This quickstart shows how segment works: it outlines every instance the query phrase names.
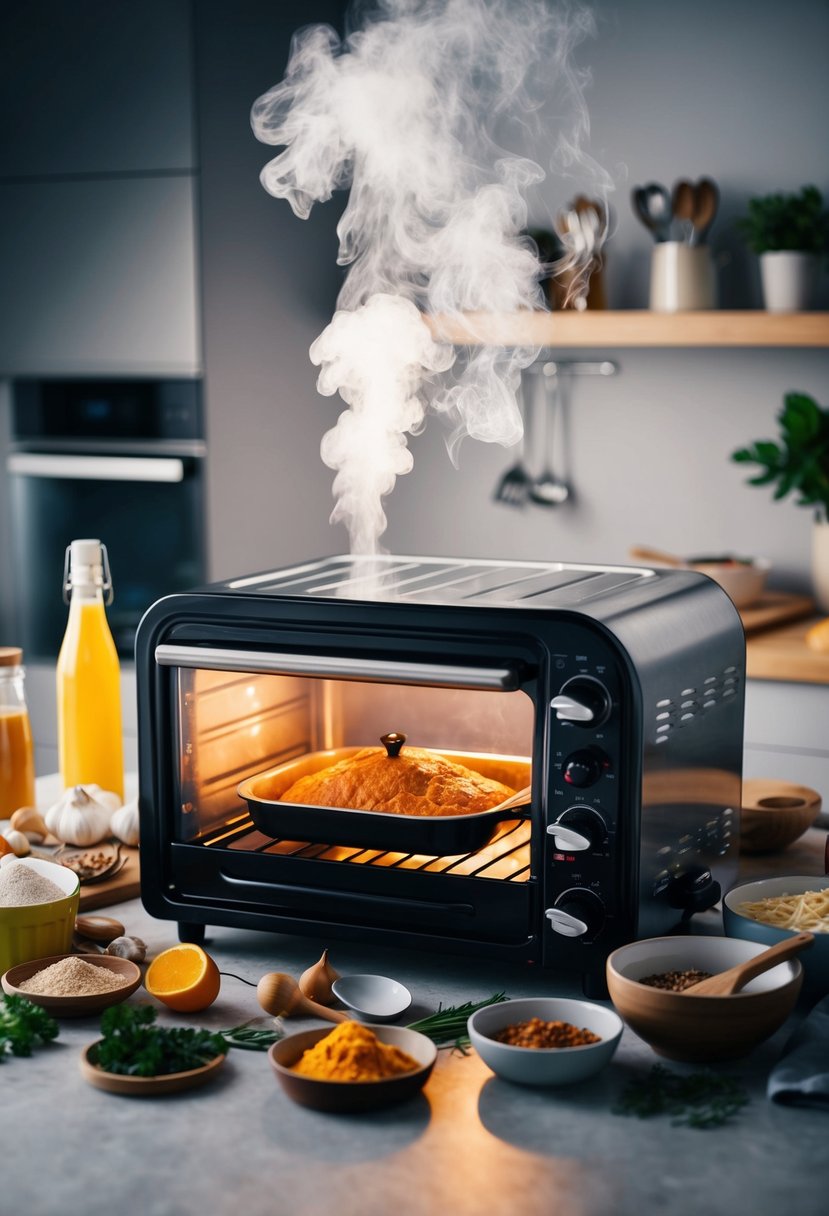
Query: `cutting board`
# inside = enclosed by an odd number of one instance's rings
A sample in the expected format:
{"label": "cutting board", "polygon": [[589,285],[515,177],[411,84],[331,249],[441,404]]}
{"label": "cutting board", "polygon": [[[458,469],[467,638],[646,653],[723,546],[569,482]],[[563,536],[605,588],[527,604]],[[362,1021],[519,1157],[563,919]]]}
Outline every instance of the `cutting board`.
{"label": "cutting board", "polygon": [[760,632],[748,639],[747,650],[747,674],[749,678],[825,684],[829,684],[829,652],[812,650],[806,643],[805,636],[808,629],[819,618],[813,617],[778,628]]}
{"label": "cutting board", "polygon": [[751,633],[812,615],[815,611],[815,603],[810,597],[779,592],[766,592],[753,604],[739,610],[746,634]]}
{"label": "cutting board", "polygon": [[140,894],[139,849],[122,846],[122,856],[126,857],[125,865],[113,877],[100,882],[87,885],[81,884],[79,911],[84,912],[133,899]]}

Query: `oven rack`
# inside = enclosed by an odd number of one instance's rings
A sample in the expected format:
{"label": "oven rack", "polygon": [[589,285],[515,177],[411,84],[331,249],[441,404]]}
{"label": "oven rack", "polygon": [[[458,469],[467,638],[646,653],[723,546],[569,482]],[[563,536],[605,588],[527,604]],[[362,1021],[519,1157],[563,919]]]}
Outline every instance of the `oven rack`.
{"label": "oven rack", "polygon": [[530,852],[531,826],[525,819],[503,821],[492,841],[476,852],[452,856],[432,856],[360,847],[275,839],[265,836],[256,829],[249,818],[228,829],[220,830],[203,839],[201,843],[206,848],[227,848],[235,851],[297,859],[309,859],[342,865],[361,865],[379,869],[391,869],[452,875],[518,883],[527,882],[531,876]]}

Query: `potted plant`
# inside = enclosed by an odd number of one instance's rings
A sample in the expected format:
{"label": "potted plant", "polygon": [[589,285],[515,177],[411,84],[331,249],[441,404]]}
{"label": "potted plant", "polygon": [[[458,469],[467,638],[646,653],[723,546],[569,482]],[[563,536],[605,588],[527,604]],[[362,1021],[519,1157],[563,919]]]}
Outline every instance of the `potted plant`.
{"label": "potted plant", "polygon": [[773,312],[789,312],[802,310],[810,304],[818,263],[829,247],[829,211],[824,209],[822,195],[814,185],[803,186],[799,193],[776,193],[749,199],[747,215],[737,221],[737,225],[753,252],[759,256],[764,303],[767,310]]}
{"label": "potted plant", "polygon": [[812,555],[812,576],[815,594],[821,609],[829,613],[829,410],[821,406],[811,397],[803,393],[791,392],[784,397],[784,406],[778,417],[780,433],[778,441],[760,440],[749,447],[736,450],[731,457],[735,462],[756,464],[762,470],[748,481],[753,485],[775,485],[773,498],[781,499],[793,492],[798,495],[797,504],[814,508]]}

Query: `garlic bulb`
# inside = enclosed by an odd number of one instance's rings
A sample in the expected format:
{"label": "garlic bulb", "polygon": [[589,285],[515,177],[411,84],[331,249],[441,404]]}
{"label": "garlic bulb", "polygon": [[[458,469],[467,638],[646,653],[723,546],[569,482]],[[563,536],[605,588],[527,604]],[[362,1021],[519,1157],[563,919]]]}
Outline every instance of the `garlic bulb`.
{"label": "garlic bulb", "polygon": [[[98,843],[110,834],[110,821],[113,808],[101,799],[100,794],[106,793],[96,786],[78,786],[67,789],[59,801],[48,810],[45,819],[47,828],[62,842],[84,847]],[[118,796],[109,794],[109,800]]]}
{"label": "garlic bulb", "polygon": [[129,846],[137,846],[139,839],[139,819],[138,798],[136,797],[119,808],[112,813],[110,823],[110,830],[115,836]]}
{"label": "garlic bulb", "polygon": [[10,820],[11,827],[23,833],[31,843],[38,844],[42,842],[48,833],[48,829],[44,820],[35,807],[20,807],[13,813]]}
{"label": "garlic bulb", "polygon": [[339,978],[339,974],[335,971],[328,961],[328,949],[326,948],[318,962],[309,967],[299,978],[299,987],[304,995],[317,1003],[327,1006],[332,1004],[335,998],[332,989],[332,983]]}
{"label": "garlic bulb", "polygon": [[124,935],[112,940],[104,951],[105,954],[128,959],[137,963],[144,962],[147,948],[142,939],[132,936]]}
{"label": "garlic bulb", "polygon": [[30,843],[27,837],[23,832],[10,827],[3,832],[3,836],[15,855],[20,858],[28,855],[31,851]]}

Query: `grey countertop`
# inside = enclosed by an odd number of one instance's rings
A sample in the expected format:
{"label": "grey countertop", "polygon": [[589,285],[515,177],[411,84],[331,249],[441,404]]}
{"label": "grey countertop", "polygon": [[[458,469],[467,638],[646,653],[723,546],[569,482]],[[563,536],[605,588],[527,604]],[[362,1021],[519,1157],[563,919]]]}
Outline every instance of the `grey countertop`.
{"label": "grey countertop", "polygon": [[[573,1087],[540,1090],[517,1087],[494,1077],[478,1057],[443,1051],[423,1094],[403,1105],[370,1115],[328,1115],[295,1106],[278,1085],[265,1054],[233,1050],[216,1081],[199,1091],[154,1099],[113,1096],[88,1086],[78,1069],[81,1048],[98,1037],[98,1019],[62,1020],[59,1042],[27,1059],[7,1059],[0,1071],[0,1212],[92,1215],[140,1212],[149,1216],[238,1213],[247,1216],[425,1216],[442,1212],[458,1216],[635,1216],[648,1212],[824,1216],[829,1182],[829,1115],[821,1111],[779,1107],[765,1098],[766,1077],[796,1025],[797,1016],[746,1059],[721,1068],[744,1079],[752,1100],[730,1125],[714,1131],[675,1127],[664,1117],[643,1121],[611,1113],[626,1080],[648,1071],[658,1058],[627,1028],[615,1058],[599,1076]],[[408,1021],[444,1005],[479,999],[503,988],[513,997],[543,994],[580,995],[571,978],[484,961],[210,927],[206,946],[222,970],[255,982],[266,970],[298,974],[330,944],[333,965],[340,971],[390,974],[410,987],[416,1000]],[[225,1028],[262,1015],[253,987],[225,975],[219,999],[208,1011],[190,1017],[190,1024]],[[176,925],[152,919],[136,900],[110,909],[154,954],[176,942]],[[785,854],[787,872],[822,873],[823,830],[813,829]],[[711,912],[698,926],[702,932],[718,932],[718,918]],[[160,1022],[181,1024],[189,1019],[160,1008]],[[289,1031],[319,1024],[297,1019],[285,1024]],[[151,1000],[141,988],[130,1000]]]}

